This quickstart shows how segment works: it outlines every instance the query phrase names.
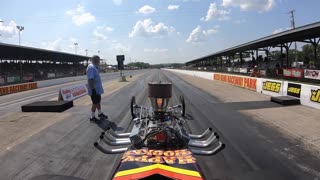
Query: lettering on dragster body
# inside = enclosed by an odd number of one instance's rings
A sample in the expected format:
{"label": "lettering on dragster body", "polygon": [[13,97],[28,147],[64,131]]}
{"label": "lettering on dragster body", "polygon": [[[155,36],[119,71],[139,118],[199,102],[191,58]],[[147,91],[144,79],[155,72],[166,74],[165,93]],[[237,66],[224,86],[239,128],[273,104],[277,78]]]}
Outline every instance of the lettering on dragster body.
{"label": "lettering on dragster body", "polygon": [[274,92],[279,93],[280,91],[281,85],[282,84],[277,82],[265,81],[267,82],[263,82],[263,90]]}
{"label": "lettering on dragster body", "polygon": [[194,157],[192,156],[184,156],[180,157],[177,157],[179,161],[178,163],[181,164],[186,164],[195,163],[196,161]]}
{"label": "lettering on dragster body", "polygon": [[149,157],[146,155],[142,155],[144,156],[137,157],[134,159],[135,161],[142,162],[148,162]]}
{"label": "lettering on dragster body", "polygon": [[197,161],[196,160],[192,155],[191,151],[187,150],[188,149],[176,150],[170,150],[166,151],[160,150],[154,150],[142,149],[140,150],[132,150],[128,151],[124,154],[122,158],[122,162],[144,162],[155,163],[159,163],[176,164],[174,163],[183,164],[187,164],[194,163]]}
{"label": "lettering on dragster body", "polygon": [[168,164],[174,164],[176,161],[177,157],[162,157],[164,161]]}
{"label": "lettering on dragster body", "polygon": [[149,157],[148,162],[153,163],[163,163],[164,162],[162,158],[162,156],[156,156],[151,158],[150,159]]}
{"label": "lettering on dragster body", "polygon": [[311,90],[311,96],[310,100],[313,102],[315,102],[320,103],[320,89],[316,90]]}

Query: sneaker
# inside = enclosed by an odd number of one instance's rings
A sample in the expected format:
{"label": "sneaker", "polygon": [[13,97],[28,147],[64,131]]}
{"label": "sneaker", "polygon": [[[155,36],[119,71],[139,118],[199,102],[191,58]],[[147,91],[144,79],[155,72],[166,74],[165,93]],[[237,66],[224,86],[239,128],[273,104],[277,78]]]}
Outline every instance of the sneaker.
{"label": "sneaker", "polygon": [[102,113],[98,115],[99,118],[108,119],[108,116]]}
{"label": "sneaker", "polygon": [[94,116],[95,117],[91,117],[90,120],[90,122],[95,122],[100,120],[98,119]]}

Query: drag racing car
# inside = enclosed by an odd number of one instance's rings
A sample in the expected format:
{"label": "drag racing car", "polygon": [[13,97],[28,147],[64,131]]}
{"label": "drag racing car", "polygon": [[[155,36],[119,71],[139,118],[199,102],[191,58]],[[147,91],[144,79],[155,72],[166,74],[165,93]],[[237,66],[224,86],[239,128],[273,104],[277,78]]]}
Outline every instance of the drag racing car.
{"label": "drag racing car", "polygon": [[[107,154],[124,153],[120,163],[117,167],[113,175],[113,180],[153,179],[169,179],[200,180],[205,178],[198,165],[194,155],[214,155],[221,151],[226,146],[219,140],[219,136],[209,128],[199,135],[192,134],[188,134],[185,129],[186,122],[185,117],[185,104],[184,97],[180,95],[180,104],[174,106],[168,107],[169,101],[172,96],[172,83],[148,83],[148,94],[151,105],[150,107],[141,106],[136,104],[135,96],[131,100],[132,129],[130,133],[118,133],[110,128],[106,131],[101,133],[100,138],[93,145],[102,152]],[[115,148],[115,146],[127,146],[123,148]]]}

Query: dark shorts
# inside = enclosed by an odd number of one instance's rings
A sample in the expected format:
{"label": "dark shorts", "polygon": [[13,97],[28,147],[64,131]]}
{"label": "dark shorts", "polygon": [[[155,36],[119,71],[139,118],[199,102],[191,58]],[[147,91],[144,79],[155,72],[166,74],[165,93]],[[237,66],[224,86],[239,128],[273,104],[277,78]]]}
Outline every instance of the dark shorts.
{"label": "dark shorts", "polygon": [[96,95],[91,95],[91,99],[93,104],[99,104],[101,101],[101,95],[100,95],[94,94]]}

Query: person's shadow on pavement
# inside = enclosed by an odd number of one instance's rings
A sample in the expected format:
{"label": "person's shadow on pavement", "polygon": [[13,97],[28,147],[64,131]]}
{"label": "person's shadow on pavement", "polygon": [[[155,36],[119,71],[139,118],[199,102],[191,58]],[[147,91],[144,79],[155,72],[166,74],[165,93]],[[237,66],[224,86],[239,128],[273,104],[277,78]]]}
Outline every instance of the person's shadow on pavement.
{"label": "person's shadow on pavement", "polygon": [[113,129],[114,130],[121,131],[124,129],[121,127],[119,127],[113,122],[108,119],[102,119],[100,120],[92,123],[96,123],[102,130],[106,131],[109,127]]}

